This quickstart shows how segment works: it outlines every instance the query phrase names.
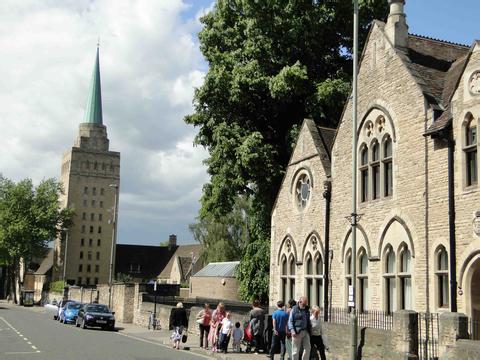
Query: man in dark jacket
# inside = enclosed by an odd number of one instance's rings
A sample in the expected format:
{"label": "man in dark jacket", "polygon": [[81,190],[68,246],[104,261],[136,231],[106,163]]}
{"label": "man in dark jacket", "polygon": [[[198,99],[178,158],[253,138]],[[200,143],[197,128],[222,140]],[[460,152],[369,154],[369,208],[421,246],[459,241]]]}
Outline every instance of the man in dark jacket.
{"label": "man in dark jacket", "polygon": [[[306,297],[302,296],[299,300],[297,305],[293,307],[290,313],[288,323],[288,328],[292,336],[292,352],[293,360],[308,360],[310,357],[311,344],[310,346],[310,331],[311,327],[310,316],[308,305],[308,301]],[[303,354],[299,353],[303,347]]]}

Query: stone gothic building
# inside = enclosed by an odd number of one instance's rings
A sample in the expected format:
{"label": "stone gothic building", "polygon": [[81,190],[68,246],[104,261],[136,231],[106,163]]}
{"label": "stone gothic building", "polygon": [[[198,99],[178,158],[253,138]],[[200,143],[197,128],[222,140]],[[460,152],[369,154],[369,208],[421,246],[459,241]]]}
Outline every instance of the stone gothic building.
{"label": "stone gothic building", "polygon": [[120,175],[120,152],[109,151],[109,141],[107,134],[106,127],[103,123],[99,58],[99,51],[97,47],[96,58],[84,122],[80,124],[78,136],[74,146],[63,154],[61,173],[61,179],[65,193],[60,197],[61,206],[74,208],[75,212],[72,227],[62,233],[61,237],[56,239],[55,246],[54,269],[53,280],[66,280],[70,285],[94,285],[98,283],[105,283],[109,282],[111,258],[115,258],[114,222],[116,221],[115,206],[118,202]]}
{"label": "stone gothic building", "polygon": [[352,211],[352,102],[347,101],[337,129],[320,128],[311,120],[304,121],[273,210],[271,222],[271,256],[270,301],[273,306],[278,299],[296,298],[305,294],[312,304],[347,307],[349,285],[356,280],[357,292],[356,305],[360,311],[371,309],[392,312],[401,309],[437,312],[457,310],[476,318],[480,317],[480,192],[478,181],[478,150],[477,131],[480,114],[480,41],[475,41],[470,47],[430,38],[409,34],[404,9],[405,0],[389,0],[390,12],[387,23],[376,21],[372,24],[359,64],[357,149],[358,211],[361,215],[357,233],[357,277],[353,280],[350,258],[352,253],[349,215]]}

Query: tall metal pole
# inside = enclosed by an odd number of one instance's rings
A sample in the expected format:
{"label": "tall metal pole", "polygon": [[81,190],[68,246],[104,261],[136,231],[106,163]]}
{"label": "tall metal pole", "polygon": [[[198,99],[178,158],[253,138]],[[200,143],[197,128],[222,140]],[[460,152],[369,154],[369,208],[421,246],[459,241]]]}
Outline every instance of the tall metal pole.
{"label": "tall metal pole", "polygon": [[357,213],[357,121],[357,105],[358,95],[357,91],[358,79],[358,41],[359,13],[358,0],[354,0],[354,18],[353,41],[353,68],[352,101],[352,108],[353,112],[352,117],[352,204],[351,225],[352,247],[351,265],[352,281],[352,289],[353,305],[351,309],[351,334],[352,338],[351,359],[356,360],[357,356],[357,335],[356,292],[356,241]]}
{"label": "tall metal pole", "polygon": [[63,264],[63,275],[62,279],[65,283],[66,281],[66,269],[67,259],[68,241],[68,236],[69,234],[68,229],[62,229],[65,233],[65,246]]}
{"label": "tall metal pole", "polygon": [[119,188],[118,184],[111,184],[110,187],[113,187],[115,192],[114,200],[113,217],[112,223],[113,223],[112,235],[111,250],[110,258],[109,277],[109,307],[111,310],[112,302],[112,287],[113,279],[114,257],[114,250],[116,242],[117,225],[118,203],[118,196]]}

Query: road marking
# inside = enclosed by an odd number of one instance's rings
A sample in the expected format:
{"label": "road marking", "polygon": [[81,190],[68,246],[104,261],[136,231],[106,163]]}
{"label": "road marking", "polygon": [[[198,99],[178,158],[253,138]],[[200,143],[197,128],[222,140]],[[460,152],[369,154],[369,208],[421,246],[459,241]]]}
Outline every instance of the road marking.
{"label": "road marking", "polygon": [[0,319],[24,340],[29,344],[31,345],[32,348],[33,349],[37,351],[31,352],[5,352],[4,354],[8,355],[15,354],[33,354],[42,352],[33,345],[30,344],[32,343],[25,337],[16,329],[6,320],[2,317],[0,317]]}
{"label": "road marking", "polygon": [[[130,335],[117,332],[116,334],[130,338],[143,342],[158,346],[166,348],[172,349],[171,347],[157,342],[151,341],[145,339]],[[189,352],[191,355],[200,357],[206,359],[211,359],[211,357],[189,351]]]}

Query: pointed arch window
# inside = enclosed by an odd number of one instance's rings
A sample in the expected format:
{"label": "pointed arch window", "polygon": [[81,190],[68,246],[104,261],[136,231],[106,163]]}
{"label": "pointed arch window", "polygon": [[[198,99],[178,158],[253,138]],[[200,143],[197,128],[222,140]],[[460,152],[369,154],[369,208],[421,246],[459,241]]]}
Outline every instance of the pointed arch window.
{"label": "pointed arch window", "polygon": [[443,308],[448,308],[449,304],[449,276],[448,269],[449,271],[448,262],[448,257],[446,249],[442,245],[437,251],[435,257],[435,274],[437,285],[437,306]]}
{"label": "pointed arch window", "polygon": [[466,181],[466,186],[476,185],[478,181],[478,171],[477,148],[477,127],[474,119],[472,114],[468,114],[467,118],[467,122],[465,128],[465,132],[464,145],[463,150],[465,155]]}
{"label": "pointed arch window", "polygon": [[358,281],[359,297],[358,296],[359,302],[359,309],[362,313],[367,310],[368,298],[368,259],[365,249],[361,248],[358,259],[358,273],[357,277]]}
{"label": "pointed arch window", "polygon": [[380,198],[380,188],[381,184],[380,177],[380,151],[378,142],[375,140],[371,146],[371,163],[370,163],[372,182],[372,199],[376,199]]}
{"label": "pointed arch window", "polygon": [[285,255],[283,255],[281,261],[281,297],[284,302],[289,300],[288,299],[288,276],[287,263],[287,259]]}
{"label": "pointed arch window", "polygon": [[392,140],[390,136],[386,135],[383,142],[383,152],[382,154],[383,174],[384,196],[387,197],[393,195],[393,167],[392,162],[393,164],[392,157],[393,152],[392,145]]}
{"label": "pointed arch window", "polygon": [[409,249],[405,245],[400,248],[400,266],[398,275],[400,284],[400,309],[404,310],[408,310],[412,308],[411,299],[412,295],[411,272],[411,253]]}
{"label": "pointed arch window", "polygon": [[289,289],[289,293],[290,299],[294,299],[295,297],[295,266],[296,266],[294,258],[292,254],[289,259],[289,272],[288,277]]}
{"label": "pointed arch window", "polygon": [[305,260],[305,292],[310,305],[310,306],[317,305],[321,307],[323,304],[323,262],[322,257],[320,253],[316,253],[313,259],[311,253],[307,253]]}
{"label": "pointed arch window", "polygon": [[359,169],[360,173],[360,198],[361,202],[366,202],[368,199],[368,178],[369,172],[368,165],[369,161],[368,148],[365,144],[361,149],[360,152],[360,165]]}
{"label": "pointed arch window", "polygon": [[352,259],[351,254],[351,249],[349,249],[346,255],[345,260],[345,291],[346,295],[345,297],[348,307],[348,302],[349,288],[352,284],[352,270],[351,263]]}
{"label": "pointed arch window", "polygon": [[396,267],[395,265],[396,261],[395,254],[392,247],[390,246],[386,248],[384,255],[385,262],[384,263],[384,275],[383,273],[384,281],[384,297],[385,299],[384,304],[386,312],[390,314],[396,311]]}

